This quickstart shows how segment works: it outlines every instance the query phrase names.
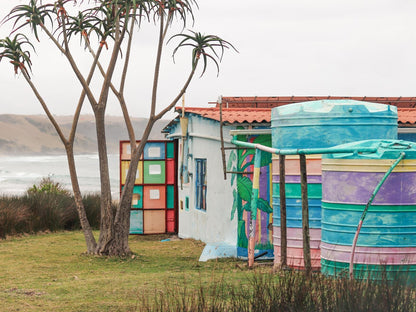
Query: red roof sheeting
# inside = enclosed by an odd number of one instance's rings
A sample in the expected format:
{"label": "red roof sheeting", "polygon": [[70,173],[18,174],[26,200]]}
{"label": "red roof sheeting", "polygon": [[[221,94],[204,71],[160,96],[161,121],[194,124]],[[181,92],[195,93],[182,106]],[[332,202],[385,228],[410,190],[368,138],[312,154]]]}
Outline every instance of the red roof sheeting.
{"label": "red roof sheeting", "polygon": [[401,124],[410,124],[412,125],[416,123],[416,108],[398,108],[398,122]]}
{"label": "red roof sheeting", "polygon": [[[265,122],[269,123],[271,118],[271,108],[222,108],[222,118],[224,122],[233,123],[261,123]],[[211,108],[189,107],[185,107],[185,112],[195,114],[213,120],[220,121],[220,109],[216,107]],[[182,112],[182,108],[177,106],[176,111],[178,112]]]}
{"label": "red roof sheeting", "polygon": [[[271,123],[271,108],[248,108],[223,108],[222,115],[223,121],[229,123]],[[185,107],[185,112],[193,114],[202,116],[202,117],[218,121],[220,121],[220,109],[217,107],[208,108],[192,107]],[[412,124],[412,125],[416,123],[416,108],[398,108],[398,122],[401,124]],[[176,111],[180,113],[182,112],[182,108],[177,106]]]}

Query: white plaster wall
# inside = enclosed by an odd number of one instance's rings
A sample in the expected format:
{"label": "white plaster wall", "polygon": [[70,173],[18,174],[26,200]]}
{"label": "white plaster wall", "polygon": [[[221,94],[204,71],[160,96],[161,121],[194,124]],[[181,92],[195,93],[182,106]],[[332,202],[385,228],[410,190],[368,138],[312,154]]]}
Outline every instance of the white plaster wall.
{"label": "white plaster wall", "polygon": [[[189,172],[195,173],[195,158],[207,158],[207,207],[206,211],[196,209],[194,200],[195,194],[195,177],[190,175],[189,184],[184,184],[182,191],[178,180],[179,190],[179,201],[183,201],[185,206],[185,197],[189,195],[189,210],[181,209],[179,204],[179,237],[198,239],[206,243],[224,243],[236,246],[237,242],[237,218],[231,219],[231,212],[233,204],[233,190],[236,186],[231,187],[231,175],[227,174],[227,180],[224,180],[220,141],[198,137],[199,136],[207,136],[220,138],[220,131],[219,122],[208,120],[198,116],[190,116],[188,128],[188,132],[195,135],[190,137],[189,142],[189,153],[193,155],[188,159]],[[224,139],[231,139],[228,132],[234,128],[228,127],[224,127]],[[179,133],[180,127],[175,128],[175,132]],[[230,151],[227,151],[227,161]],[[225,146],[231,146],[229,143]],[[178,167],[180,171],[180,163]]]}

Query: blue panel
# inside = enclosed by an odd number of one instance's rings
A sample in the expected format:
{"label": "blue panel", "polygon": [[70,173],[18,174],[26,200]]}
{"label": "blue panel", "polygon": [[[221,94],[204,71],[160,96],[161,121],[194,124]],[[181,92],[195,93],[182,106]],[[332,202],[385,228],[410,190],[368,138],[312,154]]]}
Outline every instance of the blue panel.
{"label": "blue panel", "polygon": [[[357,246],[378,247],[416,247],[416,212],[402,212],[398,211],[388,212],[373,212],[369,211],[366,216],[357,241]],[[353,239],[363,211],[355,210],[326,209],[323,202],[322,215],[322,241],[327,243],[339,245],[352,245]]]}
{"label": "blue panel", "polygon": [[143,234],[143,211],[141,210],[131,210],[130,213],[130,234]]}
{"label": "blue panel", "polygon": [[[302,228],[302,203],[301,199],[293,199],[289,198],[291,199],[286,199],[286,209],[287,227],[292,228]],[[309,228],[321,228],[321,199],[308,199],[309,213]],[[273,196],[273,226],[280,227],[280,198]]]}
{"label": "blue panel", "polygon": [[145,144],[143,155],[144,153],[144,159],[151,160],[160,160],[165,159],[165,153],[166,155],[165,146],[165,142],[149,142]]}

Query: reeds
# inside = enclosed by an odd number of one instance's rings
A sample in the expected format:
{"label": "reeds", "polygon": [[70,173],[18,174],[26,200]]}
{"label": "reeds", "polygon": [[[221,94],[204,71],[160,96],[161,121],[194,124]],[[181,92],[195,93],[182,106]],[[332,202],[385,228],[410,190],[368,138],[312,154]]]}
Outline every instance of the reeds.
{"label": "reeds", "polygon": [[275,273],[248,273],[247,280],[237,284],[230,284],[222,280],[213,281],[208,285],[200,285],[196,288],[189,286],[185,282],[181,285],[167,285],[162,289],[155,292],[153,296],[141,296],[138,305],[138,311],[225,311],[238,312],[297,311],[352,311],[356,312],[367,311],[388,311],[409,312],[416,311],[416,290],[399,282],[395,283],[366,280],[350,280],[346,278],[337,278],[326,277],[317,272],[309,279],[303,272],[295,271],[279,271]]}

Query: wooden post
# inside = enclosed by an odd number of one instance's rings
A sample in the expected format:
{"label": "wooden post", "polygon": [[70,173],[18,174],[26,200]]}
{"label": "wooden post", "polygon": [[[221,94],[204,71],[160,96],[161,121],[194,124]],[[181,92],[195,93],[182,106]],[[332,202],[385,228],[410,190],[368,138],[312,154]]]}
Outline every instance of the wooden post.
{"label": "wooden post", "polygon": [[310,247],[309,224],[308,199],[307,188],[307,177],[306,162],[306,158],[304,154],[300,154],[300,165],[301,183],[302,205],[302,218],[303,240],[303,248],[304,258],[305,272],[309,277],[311,273],[311,260]]}
{"label": "wooden post", "polygon": [[253,182],[251,204],[251,209],[249,230],[249,234],[248,257],[248,264],[249,268],[252,268],[254,264],[255,235],[256,229],[257,210],[259,193],[260,168],[261,162],[261,150],[256,149],[254,159],[254,167]]}
{"label": "wooden post", "polygon": [[287,235],[286,212],[286,205],[285,182],[285,155],[279,155],[279,175],[280,205],[280,233],[281,231],[280,254],[281,254],[280,263],[281,268],[287,267]]}
{"label": "wooden post", "polygon": [[228,179],[227,178],[226,162],[225,148],[224,146],[223,127],[222,108],[222,96],[219,103],[220,105],[220,131],[221,147],[221,151],[223,167],[224,180]]}

